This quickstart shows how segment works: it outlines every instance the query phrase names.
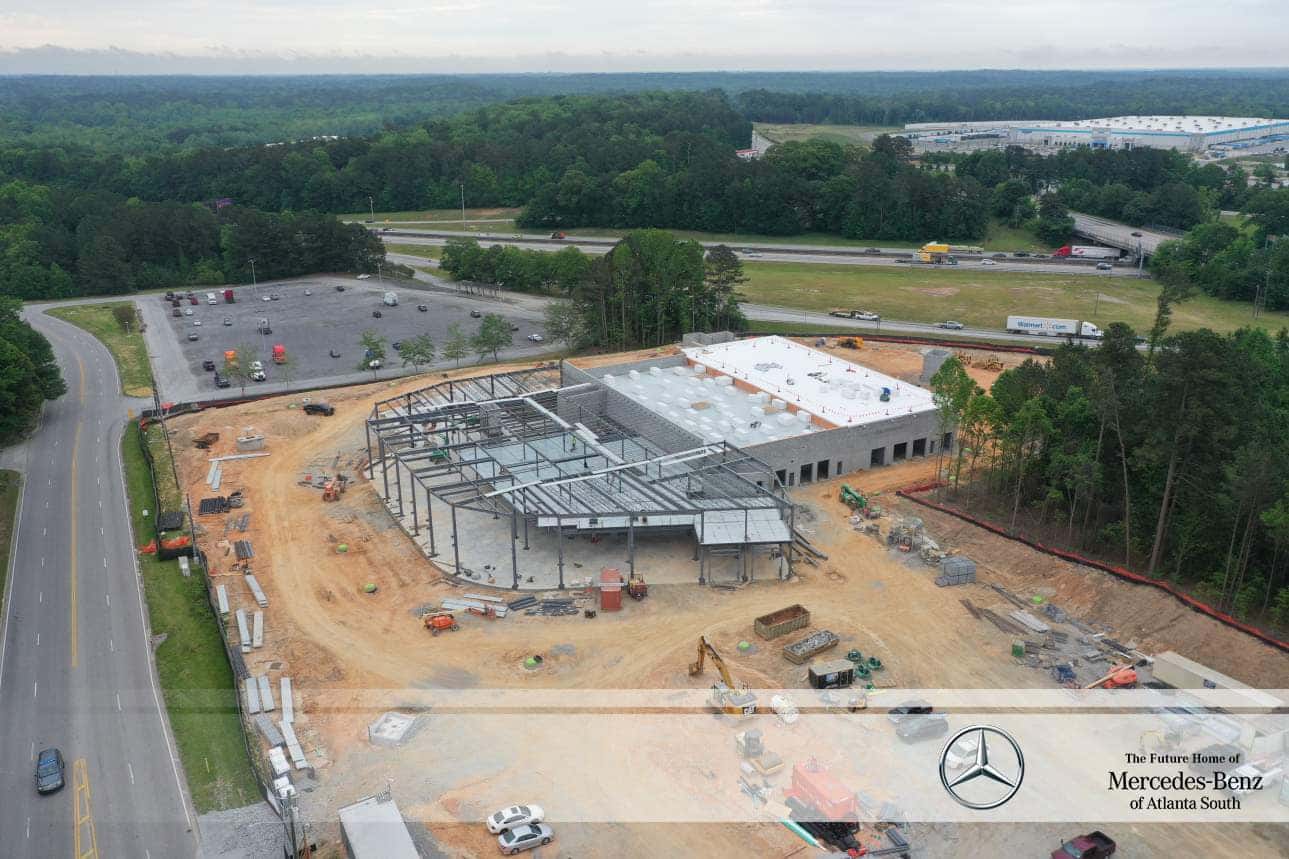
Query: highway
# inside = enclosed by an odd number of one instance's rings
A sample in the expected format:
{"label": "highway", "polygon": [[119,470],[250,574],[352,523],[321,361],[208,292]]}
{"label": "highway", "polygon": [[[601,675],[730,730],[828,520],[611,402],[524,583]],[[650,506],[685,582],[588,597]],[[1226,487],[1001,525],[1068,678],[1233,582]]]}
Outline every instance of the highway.
{"label": "highway", "polygon": [[1075,212],[1071,212],[1077,234],[1109,246],[1123,249],[1133,254],[1137,254],[1138,248],[1146,256],[1153,255],[1162,242],[1179,238],[1179,236],[1132,226],[1096,216]]}
{"label": "highway", "polygon": [[[962,255],[958,266],[907,263],[912,252],[908,249],[878,248],[879,254],[865,254],[863,249],[851,247],[795,245],[731,245],[744,261],[912,268],[929,271],[963,271],[977,269],[991,272],[1019,272],[1039,274],[1102,277],[1139,277],[1138,268],[1121,263],[1109,271],[1097,270],[1094,261],[1069,262],[1053,260],[1008,259],[985,262],[978,257]],[[616,239],[571,237],[565,240],[510,234],[469,233],[424,233],[392,231],[378,234],[387,244],[441,246],[453,238],[472,237],[484,245],[496,244],[530,250],[553,252],[572,246],[590,255],[603,255],[616,243]],[[717,243],[703,242],[703,247],[713,247]]]}
{"label": "highway", "polygon": [[[28,309],[27,319],[51,340],[69,391],[45,407],[40,428],[17,454],[24,481],[4,613],[0,623],[0,850],[5,857],[187,857],[198,852],[192,816],[156,683],[128,515],[119,452],[128,407],[140,405],[122,397],[114,363],[106,349],[85,331]],[[48,746],[60,747],[66,760],[66,786],[58,793],[40,796],[33,790],[34,753]]]}

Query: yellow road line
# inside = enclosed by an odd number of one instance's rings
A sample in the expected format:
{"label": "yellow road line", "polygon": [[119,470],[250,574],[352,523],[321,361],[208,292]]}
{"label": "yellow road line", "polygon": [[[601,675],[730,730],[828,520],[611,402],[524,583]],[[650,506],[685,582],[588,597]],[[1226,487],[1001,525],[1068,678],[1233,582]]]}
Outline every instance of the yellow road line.
{"label": "yellow road line", "polygon": [[74,846],[76,859],[98,859],[95,829],[92,810],[92,798],[87,769],[87,762],[83,757],[75,761],[73,765],[74,829]]}
{"label": "yellow road line", "polygon": [[[70,640],[71,668],[78,668],[78,644],[77,541],[77,521],[78,453],[82,422],[78,421],[72,448],[70,490]],[[83,361],[78,354],[77,359],[79,378],[78,403],[83,406],[85,399],[85,380],[86,376]]]}

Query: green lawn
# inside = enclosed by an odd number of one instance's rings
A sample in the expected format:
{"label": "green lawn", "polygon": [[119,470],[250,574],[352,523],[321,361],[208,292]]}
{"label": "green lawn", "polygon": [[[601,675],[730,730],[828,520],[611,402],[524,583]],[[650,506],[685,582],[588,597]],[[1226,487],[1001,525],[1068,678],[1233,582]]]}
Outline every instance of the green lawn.
{"label": "green lawn", "polygon": [[21,493],[22,481],[21,476],[18,472],[10,470],[0,470],[0,617],[3,617],[6,588],[12,545],[16,528],[16,514]]}
{"label": "green lawn", "polygon": [[829,125],[799,124],[754,123],[754,127],[764,136],[777,143],[818,138],[845,144],[868,144],[879,135],[902,130],[900,126]]}
{"label": "green lawn", "polygon": [[114,357],[121,380],[122,390],[126,396],[149,397],[153,392],[153,381],[144,336],[133,327],[129,334],[125,333],[112,315],[113,308],[123,306],[133,306],[133,302],[113,302],[104,304],[88,304],[50,308],[47,313],[77,326],[92,334],[106,346]]}
{"label": "green lawn", "polygon": [[385,246],[388,252],[398,253],[430,259],[440,259],[444,247],[436,245],[408,244],[402,244],[387,242]]}
{"label": "green lawn", "polygon": [[[158,561],[154,555],[139,556],[152,634],[167,636],[156,650],[157,667],[169,716],[195,807],[199,813],[244,806],[261,799],[247,756],[238,715],[232,674],[213,614],[207,602],[205,577],[198,571],[186,579],[179,574],[177,561]],[[151,524],[141,511],[154,507],[148,467],[139,448],[138,422],[129,423],[121,446],[135,535],[141,543],[152,538]]]}
{"label": "green lawn", "polygon": [[[1084,319],[1102,326],[1114,321],[1124,321],[1143,333],[1153,322],[1158,286],[1152,281],[1133,278],[1000,272],[979,268],[895,267],[820,265],[804,263],[745,263],[749,280],[741,290],[750,302],[825,312],[836,307],[868,309],[891,319],[934,323],[951,318],[970,326],[1001,328],[1008,314],[1025,314]],[[1172,326],[1174,330],[1206,327],[1225,332],[1249,324],[1273,330],[1289,326],[1289,313],[1265,313],[1258,321],[1251,318],[1251,305],[1198,296],[1174,308]]]}
{"label": "green lawn", "polygon": [[[452,224],[461,225],[461,209],[440,209],[387,212],[376,212],[375,224],[392,223],[407,221],[421,221],[444,222],[442,226],[446,228]],[[493,207],[495,208],[466,208],[465,213],[467,223],[474,221],[483,221],[492,222],[500,219],[511,222],[519,215],[521,209],[515,208]],[[372,217],[369,211],[337,215],[341,220],[350,221],[367,222]],[[494,223],[491,225],[500,227],[503,225]],[[480,228],[490,225],[485,223]]]}

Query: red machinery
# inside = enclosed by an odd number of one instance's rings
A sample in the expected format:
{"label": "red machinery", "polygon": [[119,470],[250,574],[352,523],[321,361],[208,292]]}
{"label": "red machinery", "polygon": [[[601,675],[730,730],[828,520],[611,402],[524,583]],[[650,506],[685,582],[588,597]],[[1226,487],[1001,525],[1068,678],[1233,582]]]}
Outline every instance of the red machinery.
{"label": "red machinery", "polygon": [[843,851],[856,851],[851,855],[861,855],[862,849],[854,834],[858,831],[859,807],[857,796],[825,767],[813,758],[793,766],[790,786],[783,790],[785,802],[792,812],[792,819],[815,838],[828,843]]}

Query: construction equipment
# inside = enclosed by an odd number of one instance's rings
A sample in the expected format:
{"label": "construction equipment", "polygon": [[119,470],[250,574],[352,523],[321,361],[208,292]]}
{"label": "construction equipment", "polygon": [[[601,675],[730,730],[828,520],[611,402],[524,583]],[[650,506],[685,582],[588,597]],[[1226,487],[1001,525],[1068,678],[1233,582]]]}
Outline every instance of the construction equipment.
{"label": "construction equipment", "polygon": [[[792,813],[791,818],[815,838],[843,851],[859,851],[861,847],[855,836],[857,831],[860,811],[857,796],[813,757],[805,763],[798,763],[793,766],[791,783],[783,792],[786,804]],[[856,852],[851,855],[862,855]]]}
{"label": "construction equipment", "polygon": [[347,480],[342,476],[328,480],[323,486],[322,501],[327,502],[334,502],[339,501],[345,490],[347,485]]}
{"label": "construction equipment", "polygon": [[469,613],[492,620],[496,620],[498,616],[495,606],[488,604],[480,607],[476,606],[470,606],[466,609]]}
{"label": "construction equipment", "polygon": [[839,347],[858,350],[863,348],[863,342],[862,338],[847,337],[838,340],[837,344]]}
{"label": "construction equipment", "polygon": [[771,775],[782,769],[784,762],[779,756],[766,750],[762,738],[761,731],[752,729],[735,734],[735,744],[738,754],[744,759],[763,776]]}
{"label": "construction equipment", "polygon": [[431,631],[432,635],[436,636],[444,631],[458,631],[460,626],[456,623],[454,615],[450,612],[438,612],[425,615],[423,620],[424,626]]}
{"label": "construction equipment", "polygon": [[644,599],[648,594],[648,586],[642,575],[632,572],[629,576],[627,587],[627,593],[633,599],[639,601]]}
{"label": "construction equipment", "polygon": [[713,685],[710,703],[713,708],[732,716],[741,717],[753,716],[756,712],[757,704],[756,697],[741,684],[736,684],[723,659],[704,636],[700,636],[697,648],[697,661],[689,665],[689,676],[698,676],[704,672],[706,658],[710,657],[719,672],[721,680]]}
{"label": "construction equipment", "polygon": [[981,369],[989,371],[1001,371],[1004,365],[1000,359],[995,355],[991,355],[983,360],[976,361],[976,366]]}
{"label": "construction equipment", "polygon": [[1113,667],[1107,674],[1083,688],[1088,689],[1103,688],[1107,689],[1128,688],[1135,688],[1138,683],[1138,676],[1134,666],[1123,664]]}
{"label": "construction equipment", "polygon": [[853,510],[860,511],[864,510],[868,504],[867,500],[863,494],[855,490],[847,484],[842,484],[840,489],[839,500]]}

